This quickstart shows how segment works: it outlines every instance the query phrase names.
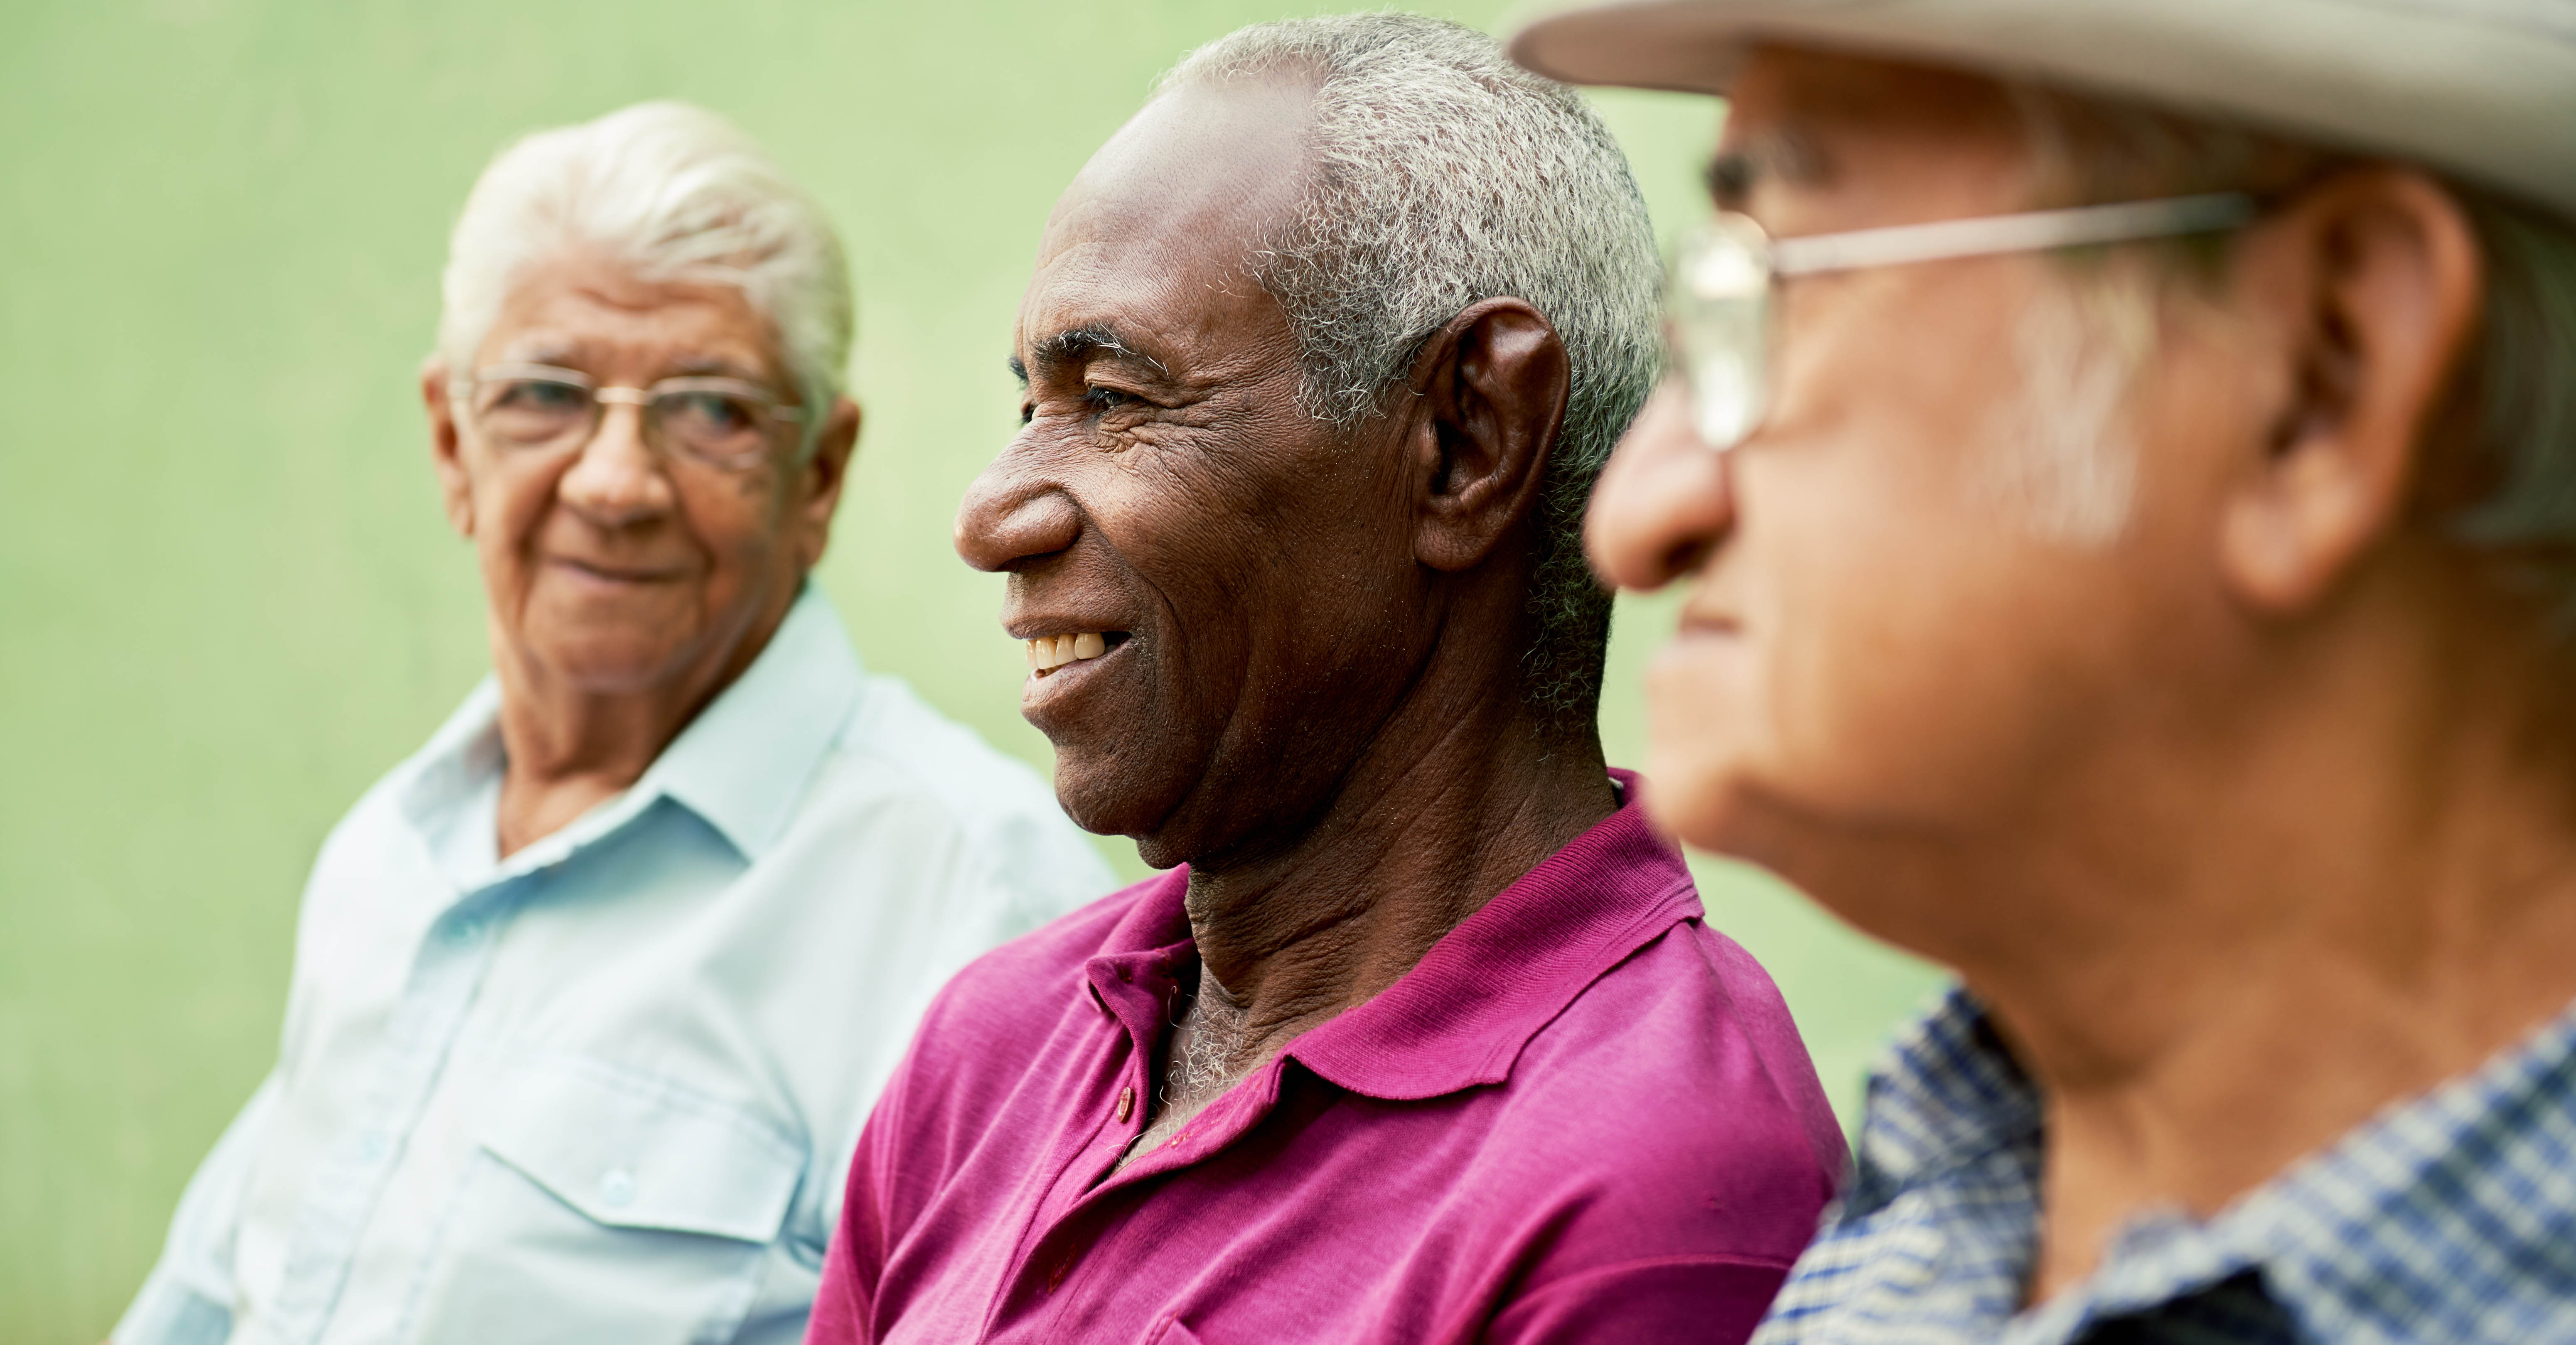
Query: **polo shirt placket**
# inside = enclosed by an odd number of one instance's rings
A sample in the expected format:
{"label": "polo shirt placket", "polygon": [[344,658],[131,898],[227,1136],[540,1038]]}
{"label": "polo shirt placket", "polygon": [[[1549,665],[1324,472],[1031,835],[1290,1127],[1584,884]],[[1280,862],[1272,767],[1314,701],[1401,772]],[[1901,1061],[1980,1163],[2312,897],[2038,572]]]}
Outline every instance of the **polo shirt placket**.
{"label": "polo shirt placket", "polygon": [[863,1139],[809,1342],[1274,1339],[1457,1340],[1545,1335],[1570,1317],[1653,1334],[1685,1324],[1740,1340],[1812,1229],[1842,1162],[1841,1138],[1776,992],[1742,951],[1701,925],[1698,897],[1680,860],[1647,826],[1629,803],[1496,897],[1383,992],[1299,1036],[1152,1150],[1116,1164],[1149,1123],[1156,1062],[1191,958],[1183,873],[1167,874],[991,955],[944,991]]}

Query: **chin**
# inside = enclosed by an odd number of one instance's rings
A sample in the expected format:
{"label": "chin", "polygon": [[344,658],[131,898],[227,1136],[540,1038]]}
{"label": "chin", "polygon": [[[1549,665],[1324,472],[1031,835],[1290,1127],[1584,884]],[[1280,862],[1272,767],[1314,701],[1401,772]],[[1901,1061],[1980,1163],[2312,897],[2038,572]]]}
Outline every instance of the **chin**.
{"label": "chin", "polygon": [[1073,746],[1057,746],[1054,782],[1058,799],[1068,817],[1087,830],[1104,835],[1135,835],[1152,827],[1159,811],[1132,778],[1135,764],[1119,762],[1117,753],[1090,752]]}
{"label": "chin", "polygon": [[540,642],[539,659],[567,682],[597,695],[640,694],[671,679],[680,655],[668,638],[636,632],[605,632]]}
{"label": "chin", "polygon": [[1650,669],[1647,687],[1648,734],[1646,811],[1659,828],[1699,848],[1729,852],[1730,821],[1739,814],[1754,763],[1755,746],[1743,730],[1761,720],[1740,706],[1748,698],[1725,694],[1729,689],[1665,658]]}
{"label": "chin", "polygon": [[[1123,836],[1133,840],[1144,863],[1165,870],[1193,858],[1195,848],[1181,837],[1172,824],[1202,772],[1170,768],[1168,755],[1151,760],[1143,747],[1101,748],[1086,736],[1084,740],[1057,740],[1054,779],[1058,803],[1073,822],[1094,834]],[[1118,735],[1126,745],[1151,735]]]}
{"label": "chin", "polygon": [[1729,754],[1689,750],[1687,746],[1670,744],[1659,738],[1649,752],[1645,774],[1648,787],[1644,799],[1645,812],[1658,828],[1697,848],[1724,853],[1735,853],[1733,842],[1740,842],[1735,824],[1742,815],[1745,796],[1740,770]]}

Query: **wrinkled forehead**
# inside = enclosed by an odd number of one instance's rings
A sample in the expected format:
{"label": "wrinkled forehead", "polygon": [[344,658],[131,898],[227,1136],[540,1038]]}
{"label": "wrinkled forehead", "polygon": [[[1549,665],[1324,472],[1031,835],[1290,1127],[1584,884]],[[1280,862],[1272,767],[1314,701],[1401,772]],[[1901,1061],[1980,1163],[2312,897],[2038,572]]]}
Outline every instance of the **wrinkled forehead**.
{"label": "wrinkled forehead", "polygon": [[1021,316],[1021,344],[1085,326],[1145,327],[1191,341],[1217,338],[1251,311],[1269,303],[1246,270],[1251,251],[1296,208],[1304,184],[1304,137],[1312,101],[1312,84],[1297,78],[1266,78],[1172,90],[1148,105],[1098,152],[1062,196],[1048,223]]}
{"label": "wrinkled forehead", "polygon": [[541,259],[518,270],[477,353],[478,360],[556,364],[592,372],[597,364],[666,366],[676,372],[719,372],[754,378],[765,377],[780,360],[776,331],[740,286],[718,282],[654,277],[601,250],[568,250]]}
{"label": "wrinkled forehead", "polygon": [[1762,186],[1852,197],[1981,197],[2026,186],[2029,163],[2027,136],[2010,87],[1990,75],[1840,52],[1785,46],[1761,46],[1750,54],[1730,95],[1721,144],[1710,176],[1724,203],[1730,188],[1753,200]]}

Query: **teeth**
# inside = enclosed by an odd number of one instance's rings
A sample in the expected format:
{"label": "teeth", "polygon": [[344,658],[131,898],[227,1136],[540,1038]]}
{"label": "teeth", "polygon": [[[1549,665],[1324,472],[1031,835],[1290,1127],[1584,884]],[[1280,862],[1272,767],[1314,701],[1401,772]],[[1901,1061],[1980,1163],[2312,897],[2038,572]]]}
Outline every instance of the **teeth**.
{"label": "teeth", "polygon": [[1035,638],[1025,641],[1025,657],[1030,669],[1040,676],[1071,662],[1101,657],[1107,650],[1105,635],[1097,631]]}

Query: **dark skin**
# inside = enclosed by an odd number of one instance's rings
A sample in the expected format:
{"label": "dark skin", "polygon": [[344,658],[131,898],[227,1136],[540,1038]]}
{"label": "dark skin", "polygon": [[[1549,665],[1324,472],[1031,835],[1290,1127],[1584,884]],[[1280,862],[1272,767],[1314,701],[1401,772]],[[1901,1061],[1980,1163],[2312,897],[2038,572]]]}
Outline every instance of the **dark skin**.
{"label": "dark skin", "polygon": [[1461,311],[1426,342],[1391,410],[1346,433],[1307,416],[1295,402],[1301,370],[1286,313],[1246,274],[1246,257],[1297,199],[1311,87],[1283,80],[1172,92],[1149,106],[1098,154],[1056,207],[1020,314],[1013,361],[1026,377],[1025,427],[968,492],[957,521],[957,548],[973,566],[1010,575],[1003,624],[1015,638],[1101,633],[1108,653],[1028,680],[1023,711],[1055,744],[1059,798],[1086,828],[1133,837],[1149,864],[1191,864],[1187,909],[1202,964],[1200,988],[1164,1056],[1221,1059],[1215,1078],[1167,1078],[1141,1152],[1295,1037],[1385,989],[1485,901],[1616,808],[1596,734],[1551,729],[1531,710],[1520,676],[1539,487],[1569,396],[1568,357],[1545,317],[1518,298],[1490,298]]}

